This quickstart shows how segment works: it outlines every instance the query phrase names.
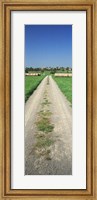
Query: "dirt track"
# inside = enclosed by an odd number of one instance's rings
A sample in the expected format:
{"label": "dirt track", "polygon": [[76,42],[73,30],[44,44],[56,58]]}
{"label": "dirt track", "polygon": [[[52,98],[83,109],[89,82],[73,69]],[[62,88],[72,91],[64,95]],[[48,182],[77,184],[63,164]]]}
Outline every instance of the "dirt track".
{"label": "dirt track", "polygon": [[[37,89],[31,96],[28,100],[25,106],[25,174],[28,175],[71,175],[72,173],[72,111],[71,107],[69,103],[58,87],[54,80],[50,76],[49,79],[49,83],[48,81],[48,77],[46,77],[41,83],[38,87]],[[48,123],[48,127],[45,131],[41,130],[39,126],[40,122],[44,123],[42,122]],[[42,121],[45,120],[47,121]]]}

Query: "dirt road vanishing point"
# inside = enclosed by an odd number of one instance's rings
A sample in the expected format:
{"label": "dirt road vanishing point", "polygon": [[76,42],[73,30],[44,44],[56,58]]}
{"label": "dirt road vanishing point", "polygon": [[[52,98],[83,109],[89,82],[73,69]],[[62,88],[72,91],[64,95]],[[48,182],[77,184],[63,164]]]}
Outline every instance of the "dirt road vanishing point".
{"label": "dirt road vanishing point", "polygon": [[50,75],[49,77],[45,77],[44,79],[38,87],[36,91],[32,94],[28,100],[25,105],[25,175],[71,175],[72,173],[72,109],[69,102],[67,100],[60,90],[55,82]]}

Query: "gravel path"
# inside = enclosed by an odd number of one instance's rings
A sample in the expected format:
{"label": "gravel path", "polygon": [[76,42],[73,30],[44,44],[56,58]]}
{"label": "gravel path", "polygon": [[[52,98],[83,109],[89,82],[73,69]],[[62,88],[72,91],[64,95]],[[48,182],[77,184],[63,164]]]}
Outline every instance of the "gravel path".
{"label": "gravel path", "polygon": [[[36,90],[31,96],[28,100],[25,106],[25,175],[71,175],[72,173],[72,111],[70,103],[67,100],[60,90],[55,82],[50,75],[49,78],[47,77],[43,80]],[[45,125],[47,122],[48,128],[49,129],[45,129]],[[41,128],[41,122],[43,126]]]}

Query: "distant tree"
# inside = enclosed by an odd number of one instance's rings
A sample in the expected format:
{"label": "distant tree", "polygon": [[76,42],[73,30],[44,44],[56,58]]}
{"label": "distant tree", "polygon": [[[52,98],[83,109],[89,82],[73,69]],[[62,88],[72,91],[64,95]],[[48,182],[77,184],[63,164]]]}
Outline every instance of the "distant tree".
{"label": "distant tree", "polygon": [[29,68],[32,70],[29,71],[33,71],[33,67]]}
{"label": "distant tree", "polygon": [[42,67],[41,69],[41,73],[44,73],[44,69]]}
{"label": "distant tree", "polygon": [[25,71],[25,73],[28,73],[28,68],[26,68]]}
{"label": "distant tree", "polygon": [[69,67],[66,67],[66,70],[69,70]]}
{"label": "distant tree", "polygon": [[40,68],[36,67],[35,68],[34,66],[33,71],[40,71]]}
{"label": "distant tree", "polygon": [[69,68],[69,67],[66,67],[66,68],[68,74]]}
{"label": "distant tree", "polygon": [[56,69],[55,68],[51,70],[51,74],[55,74],[56,73]]}
{"label": "distant tree", "polygon": [[60,68],[63,70],[61,71],[64,71],[64,67]]}
{"label": "distant tree", "polygon": [[28,68],[29,71],[33,71],[33,68],[31,67]]}

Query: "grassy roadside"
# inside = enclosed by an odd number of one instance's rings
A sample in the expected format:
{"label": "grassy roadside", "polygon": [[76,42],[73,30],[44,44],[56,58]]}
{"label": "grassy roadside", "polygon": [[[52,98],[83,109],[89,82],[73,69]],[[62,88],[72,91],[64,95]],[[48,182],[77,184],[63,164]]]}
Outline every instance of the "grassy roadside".
{"label": "grassy roadside", "polygon": [[25,76],[25,103],[27,101],[30,96],[38,86],[42,80],[43,80],[44,76]]}
{"label": "grassy roadside", "polygon": [[56,82],[60,89],[66,97],[68,101],[72,104],[72,77],[56,77],[52,76],[53,78]]}

